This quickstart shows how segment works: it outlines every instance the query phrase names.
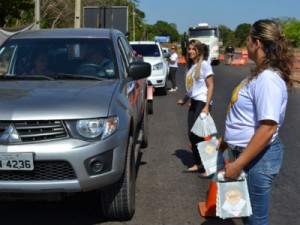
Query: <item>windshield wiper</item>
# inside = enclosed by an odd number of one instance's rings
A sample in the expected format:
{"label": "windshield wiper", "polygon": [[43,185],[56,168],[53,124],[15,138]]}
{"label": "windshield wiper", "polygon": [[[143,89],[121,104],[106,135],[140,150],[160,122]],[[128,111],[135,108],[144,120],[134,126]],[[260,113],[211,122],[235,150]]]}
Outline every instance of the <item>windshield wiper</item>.
{"label": "windshield wiper", "polygon": [[5,80],[54,80],[54,79],[48,76],[44,75],[13,75],[15,76],[7,75],[2,75],[1,77],[0,75],[0,79]]}
{"label": "windshield wiper", "polygon": [[80,79],[84,79],[101,80],[107,80],[107,78],[100,77],[95,75],[89,75],[73,74],[57,73],[56,74],[52,74],[51,76],[53,79],[60,78],[65,78]]}

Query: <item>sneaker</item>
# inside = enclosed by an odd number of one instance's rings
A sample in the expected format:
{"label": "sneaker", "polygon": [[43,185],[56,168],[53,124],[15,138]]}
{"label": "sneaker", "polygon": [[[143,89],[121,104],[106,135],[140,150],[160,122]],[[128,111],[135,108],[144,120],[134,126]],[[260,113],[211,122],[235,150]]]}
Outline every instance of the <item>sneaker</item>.
{"label": "sneaker", "polygon": [[178,89],[178,87],[175,87],[175,91],[179,90]]}
{"label": "sneaker", "polygon": [[175,92],[177,90],[172,88],[168,91],[171,92]]}

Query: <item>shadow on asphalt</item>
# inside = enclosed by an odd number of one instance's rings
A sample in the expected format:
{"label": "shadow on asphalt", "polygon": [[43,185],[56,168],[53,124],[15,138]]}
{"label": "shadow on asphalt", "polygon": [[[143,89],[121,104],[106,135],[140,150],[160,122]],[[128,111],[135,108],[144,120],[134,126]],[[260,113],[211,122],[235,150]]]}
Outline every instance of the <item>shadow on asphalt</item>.
{"label": "shadow on asphalt", "polygon": [[172,155],[174,155],[181,160],[182,164],[186,166],[187,167],[193,166],[194,165],[194,161],[192,152],[187,150],[181,149],[175,150],[175,153]]}
{"label": "shadow on asphalt", "polygon": [[[221,225],[219,224],[226,225],[237,225],[237,223],[235,223],[235,222],[233,219],[225,219],[225,220],[217,218],[208,218],[210,219],[206,219],[208,220],[200,224],[203,225]],[[235,220],[239,220],[240,219],[235,219]],[[240,221],[236,221],[237,222],[241,222]],[[238,223],[238,225],[239,224],[241,223]]]}
{"label": "shadow on asphalt", "polygon": [[143,153],[140,151],[137,157],[136,166],[136,177],[138,177],[139,170],[140,166],[148,164],[146,162],[142,161],[142,157]]}

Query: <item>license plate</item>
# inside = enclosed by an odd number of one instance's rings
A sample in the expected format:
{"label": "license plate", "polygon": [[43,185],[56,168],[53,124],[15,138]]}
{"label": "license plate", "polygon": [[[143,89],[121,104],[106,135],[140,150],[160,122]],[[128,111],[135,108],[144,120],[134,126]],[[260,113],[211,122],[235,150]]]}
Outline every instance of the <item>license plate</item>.
{"label": "license plate", "polygon": [[30,171],[34,169],[33,160],[33,154],[31,153],[0,153],[0,170],[27,170],[25,171],[29,170]]}

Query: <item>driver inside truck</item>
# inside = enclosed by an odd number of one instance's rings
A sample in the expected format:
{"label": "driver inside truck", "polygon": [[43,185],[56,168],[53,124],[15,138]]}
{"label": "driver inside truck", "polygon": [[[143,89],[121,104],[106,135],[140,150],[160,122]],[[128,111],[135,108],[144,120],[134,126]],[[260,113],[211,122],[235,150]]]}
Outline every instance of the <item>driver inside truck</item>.
{"label": "driver inside truck", "polygon": [[78,70],[77,68],[77,73],[83,73],[91,75],[110,76],[114,76],[114,65],[111,59],[110,59],[103,54],[104,50],[102,49],[98,46],[92,45],[90,45],[86,47],[84,56],[85,60],[85,62],[79,66]]}
{"label": "driver inside truck", "polygon": [[46,50],[40,50],[35,52],[34,52],[32,56],[32,61],[31,63],[32,65],[29,71],[24,72],[23,76],[24,75],[50,75],[51,73],[51,72],[48,67],[48,58],[46,52]]}

